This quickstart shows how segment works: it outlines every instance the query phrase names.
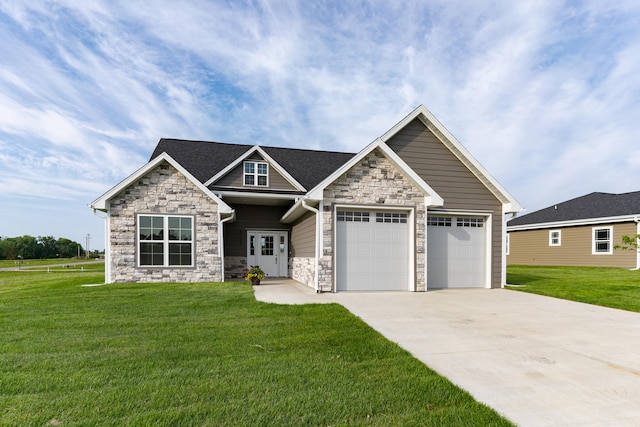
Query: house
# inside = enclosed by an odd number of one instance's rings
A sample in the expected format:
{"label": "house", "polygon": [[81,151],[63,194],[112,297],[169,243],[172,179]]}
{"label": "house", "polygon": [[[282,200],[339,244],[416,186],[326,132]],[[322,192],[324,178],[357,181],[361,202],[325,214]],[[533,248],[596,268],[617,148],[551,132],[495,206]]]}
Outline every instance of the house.
{"label": "house", "polygon": [[217,281],[238,279],[248,265],[258,265],[271,277],[290,277],[320,291],[381,290],[421,291],[451,287],[503,287],[505,280],[504,240],[506,214],[521,211],[520,205],[423,105],[419,107],[358,153],[347,153],[169,139],[160,140],[148,163],[91,203],[91,209],[106,212],[106,282],[169,281]]}
{"label": "house", "polygon": [[634,251],[614,250],[614,246],[622,243],[622,235],[633,236],[640,233],[640,191],[621,194],[595,192],[573,199],[509,220],[507,224],[508,240],[507,264],[533,265],[604,266],[609,267],[640,268],[640,255]]}

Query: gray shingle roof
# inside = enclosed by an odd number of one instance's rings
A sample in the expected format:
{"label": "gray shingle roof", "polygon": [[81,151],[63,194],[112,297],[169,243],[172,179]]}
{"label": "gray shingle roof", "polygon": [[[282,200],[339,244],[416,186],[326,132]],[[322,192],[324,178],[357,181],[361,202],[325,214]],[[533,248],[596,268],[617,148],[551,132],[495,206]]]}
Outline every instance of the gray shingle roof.
{"label": "gray shingle roof", "polygon": [[[149,160],[152,160],[163,152],[166,152],[186,169],[197,179],[203,183],[215,175],[252,147],[254,145],[171,139],[162,138],[158,143]],[[314,187],[324,179],[353,157],[354,153],[335,152],[261,146],[261,148],[291,175],[295,179],[308,190]]]}
{"label": "gray shingle roof", "polygon": [[569,221],[586,219],[633,215],[640,215],[640,191],[627,193],[618,194],[595,192],[573,199],[509,220],[507,226],[531,225],[543,223]]}

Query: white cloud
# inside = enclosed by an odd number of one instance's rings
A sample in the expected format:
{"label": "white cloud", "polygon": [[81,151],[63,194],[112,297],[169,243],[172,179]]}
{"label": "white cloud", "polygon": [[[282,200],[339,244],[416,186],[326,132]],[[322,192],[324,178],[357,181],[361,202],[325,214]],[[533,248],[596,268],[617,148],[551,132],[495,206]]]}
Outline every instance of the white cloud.
{"label": "white cloud", "polygon": [[634,189],[638,160],[640,73],[640,32],[637,25],[640,7],[637,1],[561,3],[556,2],[458,1],[363,3],[274,2],[258,1],[224,3],[207,1],[155,2],[153,9],[143,2],[71,1],[31,2],[14,0],[0,3],[0,55],[3,59],[0,83],[0,195],[90,201],[145,163],[159,137],[170,137],[352,151],[356,152],[423,102],[524,205],[533,209],[593,191],[628,191]]}

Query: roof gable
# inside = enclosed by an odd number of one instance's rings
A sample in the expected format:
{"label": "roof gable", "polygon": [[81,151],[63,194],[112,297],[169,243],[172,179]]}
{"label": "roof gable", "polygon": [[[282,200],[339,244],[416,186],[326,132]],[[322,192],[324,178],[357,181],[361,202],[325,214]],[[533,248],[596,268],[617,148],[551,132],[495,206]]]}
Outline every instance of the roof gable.
{"label": "roof gable", "polygon": [[254,160],[260,158],[264,160],[271,165],[271,167],[295,188],[299,191],[306,191],[306,189],[294,178],[262,148],[256,145],[248,150],[215,175],[209,179],[203,184],[206,186],[213,185],[223,177],[235,169],[241,166],[244,161],[250,159]]}
{"label": "roof gable", "polygon": [[95,200],[90,205],[91,208],[98,210],[107,210],[107,202],[129,187],[146,174],[157,167],[160,163],[164,162],[168,163],[182,174],[192,183],[215,202],[219,207],[219,212],[224,213],[230,213],[234,211],[224,202],[208,189],[189,172],[167,153],[161,153],[152,160]]}
{"label": "roof gable", "polygon": [[[167,153],[192,173],[194,177],[203,183],[207,182],[212,178],[220,175],[223,170],[243,156],[257,147],[253,145],[171,139],[162,138],[159,142],[151,157],[151,161],[163,152]],[[260,150],[275,163],[303,188],[307,189],[312,188],[323,179],[356,154],[352,153],[260,146]]]}
{"label": "roof gable", "polygon": [[618,194],[595,192],[563,202],[548,207],[531,213],[514,218],[508,221],[508,227],[520,226],[532,228],[536,226],[542,227],[546,224],[559,225],[557,223],[603,219],[609,219],[617,217],[631,217],[640,216],[640,191]]}
{"label": "roof gable", "polygon": [[424,105],[420,105],[413,111],[379,138],[386,143],[403,129],[416,119],[423,123],[427,128],[498,200],[502,203],[504,212],[518,212],[524,210],[518,202],[471,154],[437,119]]}
{"label": "roof gable", "polygon": [[324,189],[357,164],[366,156],[377,149],[381,151],[385,157],[393,163],[422,191],[426,194],[427,199],[426,203],[430,206],[442,206],[444,201],[440,195],[434,190],[421,178],[392,150],[379,138],[370,144],[326,178],[310,191],[307,196],[309,199],[318,200],[322,199]]}

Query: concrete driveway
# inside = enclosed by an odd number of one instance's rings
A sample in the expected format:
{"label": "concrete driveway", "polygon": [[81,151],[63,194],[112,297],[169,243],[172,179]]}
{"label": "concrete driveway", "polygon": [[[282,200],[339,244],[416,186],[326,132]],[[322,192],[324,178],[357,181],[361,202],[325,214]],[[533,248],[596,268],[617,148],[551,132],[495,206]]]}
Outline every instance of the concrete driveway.
{"label": "concrete driveway", "polygon": [[640,425],[640,314],[611,309],[501,289],[473,289],[433,291],[425,293],[409,293],[401,292],[314,294],[313,290],[290,280],[270,280],[254,288],[257,300],[285,304],[336,302],[344,306],[390,340],[397,343],[427,365],[515,423],[524,426],[567,426]]}

